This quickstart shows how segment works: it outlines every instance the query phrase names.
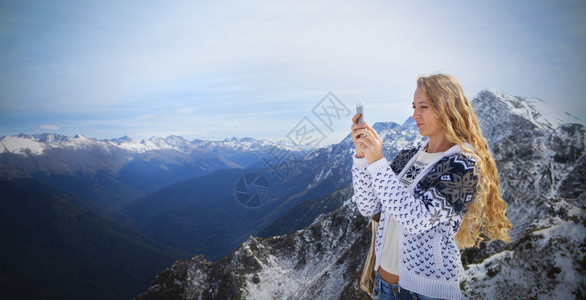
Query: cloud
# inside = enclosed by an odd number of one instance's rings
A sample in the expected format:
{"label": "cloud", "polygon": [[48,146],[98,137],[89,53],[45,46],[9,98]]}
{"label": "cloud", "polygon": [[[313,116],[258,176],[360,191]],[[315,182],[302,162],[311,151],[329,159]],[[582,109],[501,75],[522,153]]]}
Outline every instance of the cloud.
{"label": "cloud", "polygon": [[156,116],[152,114],[146,114],[139,116],[135,119],[142,120],[151,120],[156,118]]}
{"label": "cloud", "polygon": [[188,107],[183,107],[185,108],[180,108],[175,110],[175,113],[181,115],[189,115],[194,113],[197,109],[198,108]]}
{"label": "cloud", "polygon": [[60,129],[60,127],[56,125],[41,125],[40,128],[41,129],[43,130],[56,131]]}

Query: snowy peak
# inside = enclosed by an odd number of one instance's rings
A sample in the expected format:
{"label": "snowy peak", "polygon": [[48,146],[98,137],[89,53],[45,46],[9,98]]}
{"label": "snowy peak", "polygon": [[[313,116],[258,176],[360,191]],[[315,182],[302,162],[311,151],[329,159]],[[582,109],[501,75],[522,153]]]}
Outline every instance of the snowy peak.
{"label": "snowy peak", "polygon": [[34,135],[21,134],[16,136],[5,136],[0,139],[0,153],[7,152],[22,155],[29,155],[36,156],[43,155],[47,150],[54,149],[61,149],[76,150],[87,148],[97,147],[106,152],[110,152],[116,149],[133,153],[141,154],[151,151],[158,151],[173,150],[185,154],[190,154],[196,151],[261,151],[270,147],[276,147],[292,151],[298,151],[292,143],[280,142],[276,143],[268,140],[249,138],[233,138],[217,141],[206,141],[198,140],[190,141],[180,136],[171,135],[165,138],[159,137],[153,137],[141,140],[126,136],[117,139],[99,140],[88,138],[82,135],[76,135],[73,137],[62,135],[45,133]]}
{"label": "snowy peak", "polygon": [[564,124],[574,123],[583,124],[583,121],[565,112],[545,101],[534,97],[525,97],[513,96],[496,89],[488,89],[480,92],[472,101],[474,106],[477,111],[491,109],[494,117],[504,117],[507,115],[514,115],[526,120],[537,127],[543,129],[547,129],[554,130]]}
{"label": "snowy peak", "polygon": [[152,137],[146,140],[140,140],[125,136],[121,138],[107,140],[106,142],[121,149],[137,153],[143,153],[154,150],[175,150],[184,153],[189,153],[195,150],[197,148],[186,139],[182,137],[172,135],[166,138],[156,137]]}
{"label": "snowy peak", "polygon": [[417,129],[417,124],[415,120],[411,117],[409,117],[403,124],[402,126],[406,128]]}
{"label": "snowy peak", "polygon": [[20,134],[19,136],[7,136],[3,137],[0,141],[2,152],[8,152],[17,154],[22,155],[28,155],[26,154],[35,155],[42,155],[45,150],[45,143],[35,139],[29,138]]}
{"label": "snowy peak", "polygon": [[[377,122],[372,125],[372,128],[377,131],[377,132],[384,142],[391,141],[395,142],[396,137],[406,137],[409,143],[415,144],[414,143],[421,140],[421,136],[419,136],[417,127],[415,121],[410,117],[401,125],[394,122]],[[352,143],[351,137],[349,133],[345,138],[341,143],[349,148]],[[385,144],[385,146],[391,146],[389,145]]]}
{"label": "snowy peak", "polygon": [[57,148],[64,148],[75,149],[88,148],[94,146],[98,146],[102,148],[106,151],[110,151],[109,147],[96,140],[90,139],[82,135],[78,135],[71,137],[55,134],[46,134],[34,135],[21,134],[17,136],[5,136],[0,139],[0,147],[3,151],[1,152],[7,152],[24,155],[34,155],[32,156],[42,155],[47,150]]}
{"label": "snowy peak", "polygon": [[257,151],[262,150],[269,147],[276,147],[287,150],[292,151],[299,151],[300,149],[290,142],[286,141],[273,142],[265,139],[256,139],[248,137],[240,138],[232,137],[217,141],[210,141],[194,140],[193,143],[196,143],[200,149],[205,150],[213,150],[211,149],[238,151]]}

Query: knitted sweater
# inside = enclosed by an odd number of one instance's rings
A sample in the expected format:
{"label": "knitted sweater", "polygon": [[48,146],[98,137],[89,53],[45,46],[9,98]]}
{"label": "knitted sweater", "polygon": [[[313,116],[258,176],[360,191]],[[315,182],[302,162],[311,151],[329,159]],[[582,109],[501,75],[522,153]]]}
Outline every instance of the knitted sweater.
{"label": "knitted sweater", "polygon": [[375,270],[379,268],[386,222],[390,216],[394,217],[401,226],[401,234],[399,248],[399,283],[403,288],[429,297],[455,299],[460,299],[459,274],[461,267],[461,258],[454,237],[469,206],[475,197],[478,178],[474,170],[475,162],[472,157],[463,155],[457,145],[446,151],[442,157],[431,163],[416,177],[411,189],[407,190],[398,179],[410,168],[425,144],[412,149],[401,151],[389,166],[387,159],[381,159],[369,165],[365,159],[354,158],[352,170],[354,193],[354,199],[362,215],[369,217],[381,211],[381,215],[375,243],[375,251],[376,257]]}

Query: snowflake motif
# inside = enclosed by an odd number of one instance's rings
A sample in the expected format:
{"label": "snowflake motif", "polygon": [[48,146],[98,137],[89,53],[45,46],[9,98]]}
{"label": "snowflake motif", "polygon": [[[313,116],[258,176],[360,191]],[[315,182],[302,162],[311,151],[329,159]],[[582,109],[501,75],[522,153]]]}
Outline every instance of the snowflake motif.
{"label": "snowflake motif", "polygon": [[421,200],[428,209],[431,207],[433,207],[433,198],[428,196],[428,195],[423,194],[425,195],[422,195]]}
{"label": "snowflake motif", "polygon": [[460,220],[456,219],[452,222],[454,222],[452,228],[454,233],[456,233],[459,229],[461,224]]}
{"label": "snowflake motif", "polygon": [[431,226],[434,226],[437,222],[441,221],[441,214],[440,210],[435,210],[431,215],[429,221]]}
{"label": "snowflake motif", "polygon": [[411,158],[415,155],[420,148],[421,147],[417,147],[409,150],[404,150],[399,153],[395,158],[391,164],[391,168],[397,173],[401,171],[406,165]]}
{"label": "snowflake motif", "polygon": [[476,190],[477,177],[471,172],[469,172],[462,175],[458,174],[452,174],[452,181],[446,181],[438,185],[440,193],[451,196],[450,197],[449,201],[454,208],[457,213],[467,208],[472,198],[474,198],[470,196],[475,194]]}
{"label": "snowflake motif", "polygon": [[417,161],[408,169],[400,180],[403,185],[405,186],[409,186],[415,179],[419,173],[423,170],[424,166],[421,162]]}

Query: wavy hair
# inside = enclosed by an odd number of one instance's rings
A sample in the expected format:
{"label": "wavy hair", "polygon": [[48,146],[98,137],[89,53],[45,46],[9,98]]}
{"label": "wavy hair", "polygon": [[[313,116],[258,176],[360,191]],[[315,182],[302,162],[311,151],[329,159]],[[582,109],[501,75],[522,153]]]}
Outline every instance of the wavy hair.
{"label": "wavy hair", "polygon": [[[507,205],[501,198],[499,186],[500,182],[495,162],[489,149],[488,144],[482,133],[475,113],[458,82],[451,76],[443,74],[436,74],[428,76],[422,76],[417,79],[417,86],[423,89],[441,125],[445,128],[447,140],[452,143],[459,145],[465,155],[473,156],[476,162],[475,168],[479,178],[477,197],[470,206],[455,237],[459,248],[478,246],[483,241],[501,240],[507,242],[511,241],[508,231],[512,228],[512,224],[505,216]],[[474,149],[465,148],[465,143],[470,143]]]}

